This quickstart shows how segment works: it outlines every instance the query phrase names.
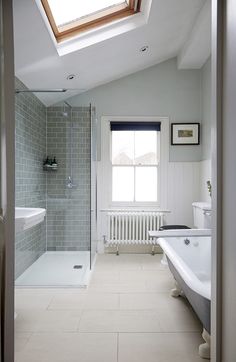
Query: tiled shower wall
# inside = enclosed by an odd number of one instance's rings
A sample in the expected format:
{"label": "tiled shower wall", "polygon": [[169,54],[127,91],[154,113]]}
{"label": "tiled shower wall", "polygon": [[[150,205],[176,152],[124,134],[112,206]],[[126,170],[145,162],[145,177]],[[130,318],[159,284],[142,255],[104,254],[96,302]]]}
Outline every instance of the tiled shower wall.
{"label": "tiled shower wall", "polygon": [[[15,101],[16,141],[16,166],[15,170],[16,174],[16,206],[25,207],[46,207],[46,175],[42,168],[42,161],[46,153],[46,107],[31,93],[16,94]],[[15,256],[15,273],[17,277],[41,255],[46,251],[46,222],[43,223],[16,235]],[[26,87],[16,78],[15,87],[23,90]]]}
{"label": "tiled shower wall", "polygon": [[[15,260],[15,273],[17,278],[23,272],[47,250],[52,251],[90,250],[90,159],[91,155],[90,148],[91,143],[90,136],[90,116],[89,107],[79,107],[72,110],[66,109],[68,116],[63,115],[63,107],[51,107],[47,108],[31,93],[21,93],[16,95],[15,103],[16,133],[16,206],[23,207],[42,207],[47,209],[47,226],[46,221],[30,229],[16,235]],[[55,156],[58,162],[58,171],[52,172],[43,171],[42,163],[46,155]],[[76,187],[72,189],[67,188],[67,180],[71,173]],[[26,89],[23,83],[16,78],[15,88]],[[72,140],[70,129],[72,123]],[[72,150],[72,164],[70,155]],[[72,149],[69,148],[72,143]]]}
{"label": "tiled shower wall", "polygon": [[[47,250],[54,251],[90,250],[90,173],[91,141],[90,116],[89,107],[73,107],[72,112],[68,106],[65,110],[63,107],[49,107],[47,110],[47,154],[51,157],[56,157],[58,164],[58,171],[47,171]],[[72,180],[76,187],[72,189],[67,188],[68,176],[72,176]],[[67,113],[67,117],[62,113]]]}

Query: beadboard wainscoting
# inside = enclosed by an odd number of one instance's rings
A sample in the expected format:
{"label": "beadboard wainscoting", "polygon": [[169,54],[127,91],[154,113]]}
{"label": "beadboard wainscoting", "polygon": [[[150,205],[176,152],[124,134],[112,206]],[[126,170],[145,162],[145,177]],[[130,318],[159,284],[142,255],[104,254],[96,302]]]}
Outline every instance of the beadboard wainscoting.
{"label": "beadboard wainscoting", "polygon": [[167,208],[172,212],[166,216],[166,223],[171,224],[184,224],[189,226],[189,227],[193,226],[193,221],[192,202],[200,200],[200,162],[168,162],[168,178],[166,188],[167,186]]}
{"label": "beadboard wainscoting", "polygon": [[[169,224],[184,224],[192,227],[193,223],[192,202],[201,200],[200,188],[201,182],[201,162],[168,162],[167,171],[167,179],[165,184],[164,182],[161,192],[167,194],[167,205],[161,205],[162,208],[166,208],[171,211],[165,218],[165,222]],[[98,237],[99,241],[98,246],[98,252],[104,252],[104,244],[103,239],[104,235],[107,235],[107,218],[106,213],[99,211],[98,214]],[[106,201],[106,197],[98,197],[98,210],[108,209],[110,205]],[[132,245],[124,251],[135,252],[141,251],[140,246]],[[105,182],[98,179],[99,184],[102,188],[101,196],[105,194]],[[150,247],[145,246],[142,250],[142,252],[149,251]]]}
{"label": "beadboard wainscoting", "polygon": [[208,159],[200,162],[200,170],[201,174],[200,181],[200,197],[201,201],[210,202],[211,202],[211,198],[208,191],[206,182],[209,180],[211,181],[211,161],[212,160]]}

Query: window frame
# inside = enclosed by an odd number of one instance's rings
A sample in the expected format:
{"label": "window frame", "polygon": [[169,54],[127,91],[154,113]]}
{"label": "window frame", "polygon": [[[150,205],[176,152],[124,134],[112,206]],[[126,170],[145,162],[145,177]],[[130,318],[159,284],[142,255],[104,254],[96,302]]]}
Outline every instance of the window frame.
{"label": "window frame", "polygon": [[[167,208],[168,195],[166,186],[168,179],[169,148],[169,117],[161,116],[136,116],[138,117],[130,116],[101,116],[101,159],[99,169],[99,174],[101,177],[102,199],[101,203],[104,208],[125,208],[140,209],[140,207],[149,208]],[[120,202],[112,201],[112,177],[111,148],[111,138],[110,123],[111,121],[138,122],[161,122],[160,143],[160,155],[158,175],[158,188],[157,192],[158,198],[157,202],[137,202],[133,203],[129,202]]]}
{"label": "window frame", "polygon": [[63,31],[59,30],[60,27],[57,26],[51,9],[48,0],[40,0],[52,30],[56,39],[57,43],[64,41],[73,37],[79,34],[102,26],[117,20],[128,17],[137,13],[140,12],[142,0],[128,0],[127,6],[121,4],[115,5],[107,9],[104,9],[95,13],[67,24],[62,27]]}
{"label": "window frame", "polygon": [[[112,162],[112,132],[114,132],[115,131],[111,131],[110,140],[111,146],[110,148],[111,152],[110,156],[112,172],[112,175],[111,182],[113,186],[113,167],[133,167],[134,171],[134,185],[133,183],[134,189],[134,197],[133,201],[113,201],[112,196],[113,198],[113,190],[111,190],[112,192],[111,199],[113,204],[117,204],[118,203],[123,205],[123,204],[127,203],[136,205],[141,203],[142,204],[147,204],[145,203],[152,204],[157,204],[159,199],[159,194],[158,189],[159,191],[160,174],[159,169],[160,171],[160,166],[161,156],[159,157],[159,161],[155,164],[134,164],[136,163],[130,164],[116,164]],[[155,201],[137,201],[136,198],[136,170],[137,168],[141,168],[144,167],[151,167],[156,169],[157,177],[157,200]],[[159,138],[157,132],[161,132],[159,131],[151,131],[156,132],[156,151],[158,156],[158,150],[160,154],[161,153],[160,140],[160,135]],[[141,131],[132,131],[135,132],[143,132]],[[135,144],[134,142],[134,146],[135,148]],[[145,132],[147,131],[142,131]]]}

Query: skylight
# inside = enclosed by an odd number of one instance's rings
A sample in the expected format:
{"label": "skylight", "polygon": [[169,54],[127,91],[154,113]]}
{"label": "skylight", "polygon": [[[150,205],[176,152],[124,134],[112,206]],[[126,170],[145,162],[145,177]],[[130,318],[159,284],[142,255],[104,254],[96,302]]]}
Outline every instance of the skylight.
{"label": "skylight", "polygon": [[92,28],[97,27],[118,19],[129,16],[139,11],[141,2],[140,0],[85,0],[41,0],[45,11],[55,36],[58,42],[75,35],[76,33],[88,30]]}
{"label": "skylight", "polygon": [[79,0],[66,0],[61,2],[60,6],[58,6],[58,0],[48,0],[49,5],[53,14],[56,25],[59,27],[64,25],[75,21],[84,17],[95,13],[113,6],[122,4],[126,6],[128,5],[126,1],[108,0],[85,1],[83,0],[77,1]]}

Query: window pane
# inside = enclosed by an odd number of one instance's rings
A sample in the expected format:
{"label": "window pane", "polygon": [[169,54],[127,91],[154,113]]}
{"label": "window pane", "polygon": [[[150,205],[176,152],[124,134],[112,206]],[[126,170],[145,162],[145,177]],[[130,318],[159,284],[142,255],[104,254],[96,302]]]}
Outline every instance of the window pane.
{"label": "window pane", "polygon": [[134,201],[134,167],[113,167],[112,184],[112,201]]}
{"label": "window pane", "polygon": [[142,164],[140,165],[150,164],[148,165],[157,164],[159,161],[159,151],[157,155],[157,137],[159,141],[159,136],[160,132],[154,131],[136,131],[135,134],[135,164]]}
{"label": "window pane", "polygon": [[115,164],[119,165],[133,164],[134,154],[134,132],[132,131],[112,131],[112,163]]}
{"label": "window pane", "polygon": [[61,26],[65,24],[70,23],[81,18],[115,5],[122,4],[126,1],[112,0],[98,0],[94,1],[78,0],[65,0],[61,1],[55,0],[48,0],[53,16],[57,26]]}
{"label": "window pane", "polygon": [[135,188],[135,201],[148,201],[153,202],[157,201],[157,167],[136,167]]}

